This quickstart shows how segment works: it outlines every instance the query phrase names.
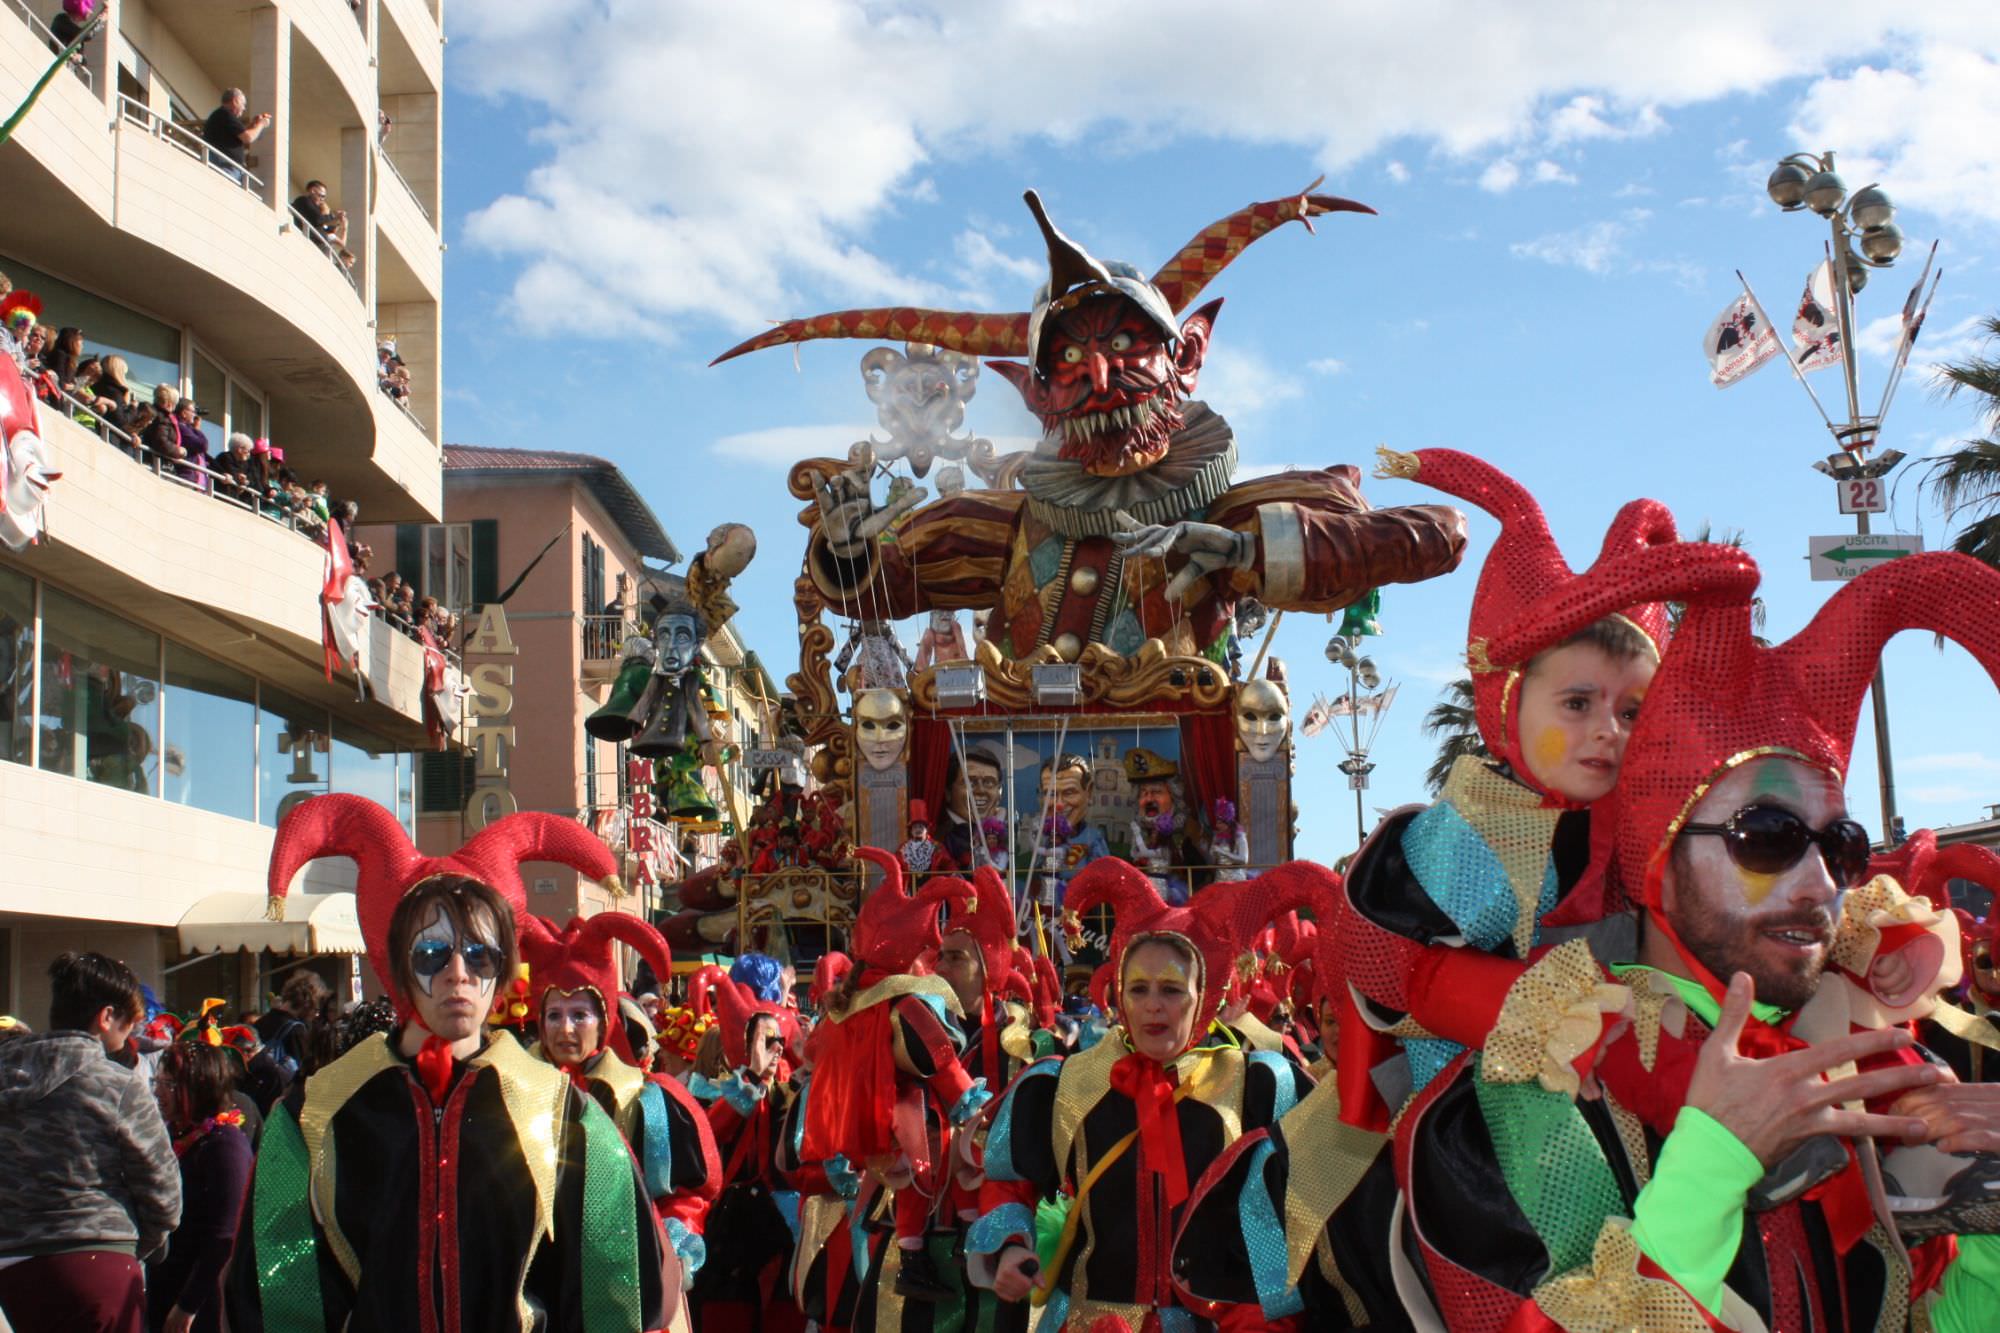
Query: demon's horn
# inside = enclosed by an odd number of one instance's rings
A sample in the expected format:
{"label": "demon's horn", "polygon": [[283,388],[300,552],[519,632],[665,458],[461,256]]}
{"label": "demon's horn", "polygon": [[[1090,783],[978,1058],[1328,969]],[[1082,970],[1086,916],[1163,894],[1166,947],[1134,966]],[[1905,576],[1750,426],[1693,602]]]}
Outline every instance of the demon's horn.
{"label": "demon's horn", "polygon": [[285,815],[276,833],[267,876],[267,919],[281,921],[290,882],[299,869],[312,860],[330,856],[349,857],[357,863],[360,883],[398,886],[420,858],[405,829],[388,810],[374,802],[352,794],[338,793],[309,798]]}
{"label": "demon's horn", "polygon": [[768,347],[827,339],[850,339],[922,343],[973,356],[1019,357],[1027,354],[1029,318],[1026,312],[989,314],[906,307],[877,307],[841,311],[786,321],[729,349],[709,364],[714,365]]}
{"label": "demon's horn", "polygon": [[1189,306],[1205,287],[1252,242],[1290,220],[1302,220],[1310,230],[1312,217],[1329,212],[1376,213],[1371,207],[1342,197],[1310,193],[1312,187],[1287,198],[1250,205],[1200,230],[1154,277],[1151,281],[1177,313]]}
{"label": "demon's horn", "polygon": [[1053,224],[1037,192],[1030,188],[1024,194],[1024,199],[1042,233],[1048,252],[1051,296],[1059,296],[1074,287],[1093,282],[1107,285],[1111,284],[1111,275],[1102,263],[1091,256]]}

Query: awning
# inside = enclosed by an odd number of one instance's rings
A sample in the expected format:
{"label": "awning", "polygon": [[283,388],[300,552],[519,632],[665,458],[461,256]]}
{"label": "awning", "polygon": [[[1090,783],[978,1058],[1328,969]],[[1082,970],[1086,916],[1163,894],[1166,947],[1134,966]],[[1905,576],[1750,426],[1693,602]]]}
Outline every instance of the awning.
{"label": "awning", "polygon": [[265,919],[266,897],[244,892],[222,892],[209,895],[190,907],[178,923],[178,938],[183,954],[268,950],[280,954],[355,954],[365,952],[353,892],[313,893],[291,892],[285,899],[284,921]]}

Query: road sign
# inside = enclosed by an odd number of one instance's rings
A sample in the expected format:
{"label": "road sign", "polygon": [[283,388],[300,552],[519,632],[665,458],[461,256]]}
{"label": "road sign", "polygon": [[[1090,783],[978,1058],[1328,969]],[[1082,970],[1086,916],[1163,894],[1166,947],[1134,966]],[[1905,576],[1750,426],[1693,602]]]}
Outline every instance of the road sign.
{"label": "road sign", "polygon": [[1882,513],[1888,510],[1886,479],[1881,477],[1837,478],[1839,512],[1846,515]]}
{"label": "road sign", "polygon": [[1809,560],[1812,580],[1817,581],[1847,581],[1887,561],[1923,551],[1923,541],[1920,535],[1889,533],[1858,534],[1847,533],[1831,536],[1813,536],[1809,538]]}

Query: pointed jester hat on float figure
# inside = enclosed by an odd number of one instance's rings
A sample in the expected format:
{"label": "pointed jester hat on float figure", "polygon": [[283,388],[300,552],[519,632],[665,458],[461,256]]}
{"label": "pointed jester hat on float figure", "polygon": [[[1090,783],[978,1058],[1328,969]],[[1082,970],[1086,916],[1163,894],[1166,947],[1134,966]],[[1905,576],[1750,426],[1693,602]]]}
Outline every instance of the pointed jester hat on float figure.
{"label": "pointed jester hat on float figure", "polygon": [[1862,700],[1886,641],[1905,628],[1928,631],[1959,642],[2000,685],[2000,572],[1962,553],[1907,555],[1841,586],[1804,628],[1780,646],[1762,647],[1753,636],[1749,603],[1688,607],[1629,740],[1618,783],[1592,818],[1594,864],[1608,852],[1618,888],[1642,906],[1702,981],[1721,995],[1724,986],[1688,955],[1660,910],[1662,875],[1671,847],[1697,801],[1721,775],[1746,762],[1772,755],[1798,760],[1844,782]]}
{"label": "pointed jester hat on float figure", "polygon": [[1202,229],[1148,282],[1130,265],[1097,262],[1053,228],[1033,190],[1025,196],[1050,242],[1051,276],[1030,312],[993,314],[896,307],[854,309],[785,322],[722,353],[711,365],[769,347],[822,339],[854,339],[914,342],[976,356],[1035,357],[1039,331],[1047,315],[1089,295],[1110,292],[1129,297],[1171,338],[1176,332],[1172,320],[1249,244],[1284,223],[1299,219],[1310,229],[1312,217],[1336,211],[1374,213],[1370,207],[1342,198],[1311,193],[1318,181],[1295,196],[1248,206]]}
{"label": "pointed jester hat on float figure", "polygon": [[1315,893],[1326,894],[1340,883],[1333,871],[1312,862],[1295,861],[1279,865],[1250,880],[1211,886],[1182,907],[1166,905],[1153,882],[1126,861],[1105,857],[1092,861],[1072,878],[1065,896],[1065,926],[1080,925],[1081,914],[1101,905],[1110,905],[1114,919],[1110,956],[1110,1001],[1118,1003],[1125,954],[1136,934],[1162,932],[1180,936],[1191,942],[1201,959],[1201,992],[1190,1040],[1200,1042],[1219,1011],[1239,957],[1249,950],[1258,933],[1285,912],[1312,905]]}
{"label": "pointed jester hat on float figure", "polygon": [[1620,615],[1643,632],[1658,658],[1668,639],[1668,601],[1748,604],[1760,577],[1756,564],[1740,547],[1679,541],[1672,515],[1653,500],[1632,500],[1616,513],[1595,562],[1580,575],[1570,570],[1537,502],[1517,481],[1481,459],[1454,450],[1435,448],[1406,453],[1381,449],[1378,476],[1415,480],[1475,504],[1499,520],[1501,527],[1477,580],[1468,627],[1467,661],[1472,673],[1477,724],[1489,753],[1508,762],[1516,778],[1554,801],[1563,799],[1535,782],[1527,763],[1518,721],[1522,674],[1533,657],[1607,616]]}
{"label": "pointed jester hat on float figure", "polygon": [[392,812],[364,797],[337,793],[310,798],[293,809],[281,823],[275,836],[267,883],[270,917],[279,920],[292,877],[310,861],[328,856],[348,857],[357,863],[356,907],[370,962],[401,1016],[410,1014],[410,1000],[397,989],[388,955],[389,925],[398,901],[422,882],[441,875],[464,875],[494,888],[514,909],[518,927],[528,918],[526,893],[519,870],[523,862],[544,861],[566,865],[617,891],[617,860],[600,839],[575,821],[540,812],[519,812],[492,822],[450,855],[432,858],[419,853]]}
{"label": "pointed jester hat on float figure", "polygon": [[559,933],[548,919],[533,915],[522,918],[518,943],[534,987],[534,1007],[537,1014],[551,989],[565,996],[586,990],[598,999],[607,1042],[622,1060],[635,1066],[639,1063],[629,1045],[625,1023],[619,1020],[619,987],[613,947],[620,942],[631,946],[663,980],[672,976],[670,947],[656,929],[638,917],[621,912],[609,911],[572,919]]}

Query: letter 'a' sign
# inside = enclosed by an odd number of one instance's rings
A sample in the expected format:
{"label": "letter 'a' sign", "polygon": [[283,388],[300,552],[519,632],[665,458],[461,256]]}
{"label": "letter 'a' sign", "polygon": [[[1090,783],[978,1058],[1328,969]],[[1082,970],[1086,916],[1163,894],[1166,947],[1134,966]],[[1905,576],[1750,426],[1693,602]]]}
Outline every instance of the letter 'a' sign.
{"label": "letter 'a' sign", "polygon": [[[513,703],[514,666],[511,661],[487,661],[470,665],[468,676],[473,692],[469,701],[470,724],[466,736],[475,753],[474,786],[467,800],[464,820],[472,833],[519,809],[508,785],[508,768],[517,733],[510,720]],[[464,647],[466,654],[510,658],[518,655],[502,603],[482,605],[477,622]]]}

